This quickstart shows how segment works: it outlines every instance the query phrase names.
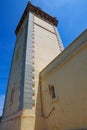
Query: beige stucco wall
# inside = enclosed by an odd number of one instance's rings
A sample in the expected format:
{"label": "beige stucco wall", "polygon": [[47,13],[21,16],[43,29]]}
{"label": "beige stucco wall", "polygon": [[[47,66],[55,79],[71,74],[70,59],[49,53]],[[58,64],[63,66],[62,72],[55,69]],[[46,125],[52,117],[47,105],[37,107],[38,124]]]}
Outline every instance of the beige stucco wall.
{"label": "beige stucco wall", "polygon": [[59,47],[57,36],[55,29],[56,28],[52,25],[46,22],[35,16],[34,17],[34,46],[35,54],[34,52],[35,60],[34,58],[35,66],[35,99],[37,99],[37,94],[39,82],[39,75],[40,71],[50,63],[61,51]]}
{"label": "beige stucco wall", "polygon": [[[76,129],[87,128],[87,30],[82,37],[78,39],[77,38],[77,42],[72,44],[70,48],[69,46],[60,56],[56,58],[56,62],[55,60],[46,68],[42,71],[41,76],[41,90],[42,96],[41,94],[42,100],[42,108],[44,116],[45,117],[49,116],[46,120],[46,124],[47,130],[51,130],[68,129]],[[49,93],[49,84],[52,85],[54,85],[55,89],[56,98],[52,100]],[[74,50],[72,54],[68,53],[64,53],[67,52],[72,51],[71,48],[73,49],[75,47],[81,43],[82,42],[81,46]],[[65,57],[63,61],[58,65],[60,58],[61,57]],[[56,109],[52,111],[53,108],[55,108]],[[52,113],[49,115],[50,111]],[[66,57],[67,55],[67,59]],[[56,67],[55,65],[56,63]]]}
{"label": "beige stucco wall", "polygon": [[34,18],[34,34],[35,50],[35,63],[37,71],[40,71],[50,63],[57,55],[61,52],[58,44],[58,40],[56,36],[57,35],[55,31],[54,26],[44,21],[39,18],[38,19],[35,15]]}

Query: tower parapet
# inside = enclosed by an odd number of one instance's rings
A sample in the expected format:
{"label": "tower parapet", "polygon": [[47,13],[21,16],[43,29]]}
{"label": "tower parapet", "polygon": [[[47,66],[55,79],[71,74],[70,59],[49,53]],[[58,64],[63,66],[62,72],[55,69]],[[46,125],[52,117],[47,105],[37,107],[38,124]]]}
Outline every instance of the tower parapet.
{"label": "tower parapet", "polygon": [[40,9],[40,8],[35,6],[32,4],[30,3],[32,2],[28,2],[28,3],[22,16],[19,23],[18,24],[18,25],[15,31],[16,35],[18,33],[23,22],[29,12],[30,12],[41,19],[55,26],[57,26],[58,22],[58,20],[54,17],[53,17]]}

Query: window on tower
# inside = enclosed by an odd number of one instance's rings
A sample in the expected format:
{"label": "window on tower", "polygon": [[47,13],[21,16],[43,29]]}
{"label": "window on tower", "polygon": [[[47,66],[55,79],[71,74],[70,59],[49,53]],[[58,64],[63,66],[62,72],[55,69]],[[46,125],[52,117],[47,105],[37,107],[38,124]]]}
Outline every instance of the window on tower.
{"label": "window on tower", "polygon": [[13,103],[14,95],[14,86],[11,91],[10,101],[10,105],[14,104]]}
{"label": "window on tower", "polygon": [[56,98],[54,85],[49,85],[49,94],[52,100]]}

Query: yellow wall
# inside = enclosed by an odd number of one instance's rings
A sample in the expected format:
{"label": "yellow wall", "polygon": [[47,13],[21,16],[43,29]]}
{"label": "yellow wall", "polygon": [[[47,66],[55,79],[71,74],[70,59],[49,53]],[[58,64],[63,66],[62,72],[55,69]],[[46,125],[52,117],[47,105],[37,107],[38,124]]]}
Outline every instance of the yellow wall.
{"label": "yellow wall", "polygon": [[[72,44],[70,48],[69,46],[60,56],[56,58],[56,62],[55,60],[41,72],[41,86],[42,108],[44,117],[50,116],[47,118],[46,119],[46,126],[47,130],[52,130],[67,129],[86,128],[87,128],[87,31],[86,34],[86,39],[85,41],[85,37],[81,37],[84,39],[77,39],[78,43]],[[54,99],[51,98],[49,92],[49,84],[52,85],[54,85],[55,89],[56,98]],[[82,45],[75,50],[74,50],[72,54],[66,57],[66,52],[73,51],[69,49],[73,48],[72,49],[78,45],[79,47],[79,44],[81,41],[82,40]],[[58,65],[58,63],[60,59],[60,57],[65,57],[63,61]],[[52,111],[53,108],[55,108],[56,109]],[[49,115],[50,111],[52,113]],[[55,65],[56,63],[56,67]]]}

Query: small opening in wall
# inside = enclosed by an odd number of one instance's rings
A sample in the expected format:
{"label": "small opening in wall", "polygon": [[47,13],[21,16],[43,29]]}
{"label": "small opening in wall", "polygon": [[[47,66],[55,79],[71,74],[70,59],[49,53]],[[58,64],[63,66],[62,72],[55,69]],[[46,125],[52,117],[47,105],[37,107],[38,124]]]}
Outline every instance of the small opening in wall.
{"label": "small opening in wall", "polygon": [[32,109],[35,110],[35,104],[32,104]]}
{"label": "small opening in wall", "polygon": [[34,83],[32,86],[33,90],[35,87]]}
{"label": "small opening in wall", "polygon": [[35,58],[33,55],[32,58]]}
{"label": "small opening in wall", "polygon": [[14,92],[14,86],[11,91],[10,103],[11,106],[13,104]]}
{"label": "small opening in wall", "polygon": [[33,75],[32,79],[34,80],[35,78]]}
{"label": "small opening in wall", "polygon": [[32,96],[35,96],[35,93],[33,93]]}
{"label": "small opening in wall", "polygon": [[51,98],[54,99],[56,98],[54,85],[50,86],[52,85],[49,85],[49,93]]}
{"label": "small opening in wall", "polygon": [[33,68],[32,71],[33,72],[36,70]]}

